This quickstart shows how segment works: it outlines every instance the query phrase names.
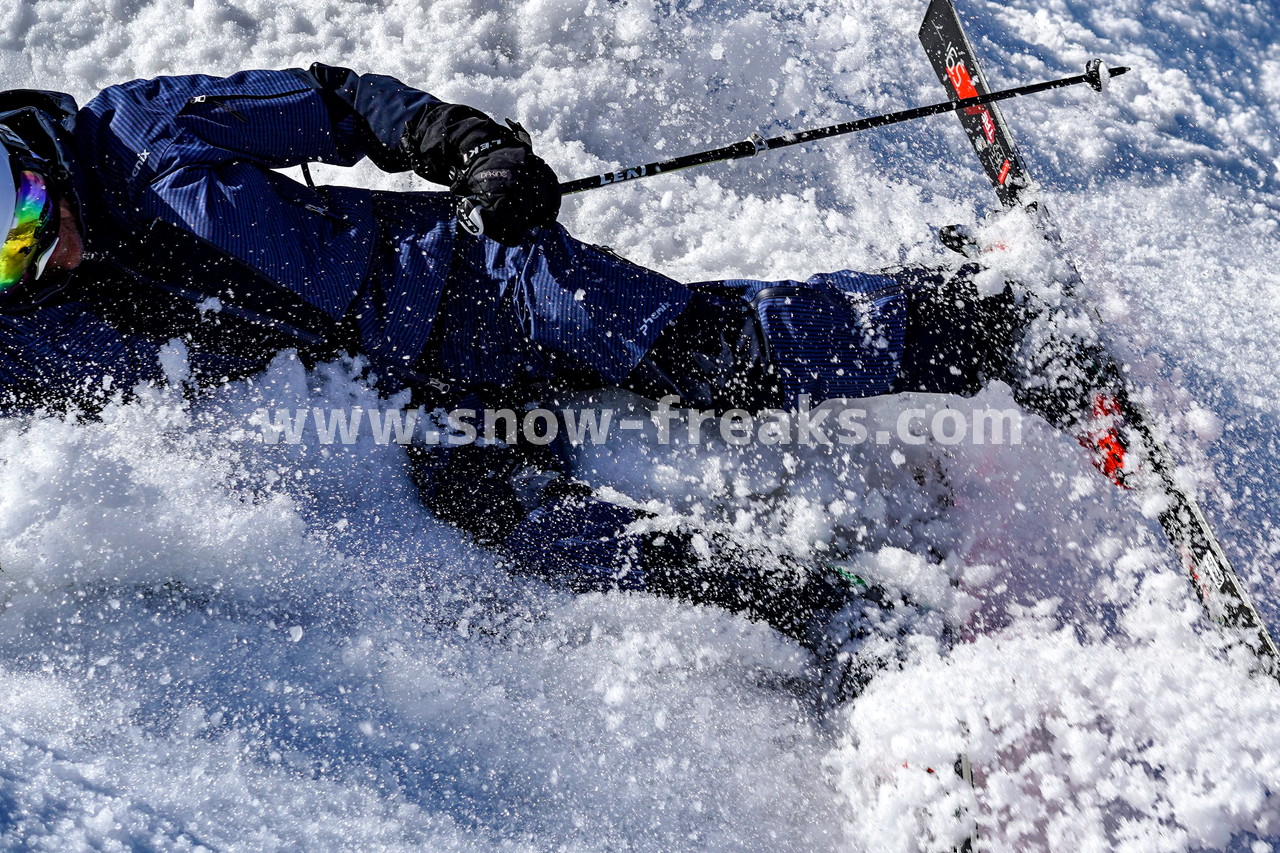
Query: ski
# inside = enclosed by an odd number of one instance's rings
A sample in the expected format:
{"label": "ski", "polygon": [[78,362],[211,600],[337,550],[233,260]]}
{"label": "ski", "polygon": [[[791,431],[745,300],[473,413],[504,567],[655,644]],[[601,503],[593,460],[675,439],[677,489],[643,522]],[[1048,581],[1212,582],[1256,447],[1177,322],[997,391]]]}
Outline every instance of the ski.
{"label": "ski", "polygon": [[[1094,397],[1091,415],[1100,427],[1081,438],[1093,447],[1097,467],[1118,485],[1158,495],[1164,508],[1157,519],[1171,547],[1178,556],[1208,616],[1227,631],[1229,639],[1238,640],[1253,651],[1256,670],[1280,679],[1280,651],[1251,599],[1242,580],[1229,563],[1214,530],[1191,493],[1177,482],[1174,457],[1154,429],[1154,421],[1119,370],[1115,387]],[[956,112],[1003,207],[1024,209],[1065,262],[1073,280],[1064,283],[1064,293],[1075,300],[1101,330],[1100,316],[1079,296],[1081,275],[1066,253],[1059,234],[1038,195],[997,104],[987,103]],[[941,82],[953,99],[970,98],[990,91],[951,0],[931,0],[918,36]],[[1136,458],[1146,477],[1130,477],[1129,462]],[[962,245],[964,235],[954,232],[944,235],[944,243]],[[1095,88],[1103,90],[1107,74],[1103,68]]]}

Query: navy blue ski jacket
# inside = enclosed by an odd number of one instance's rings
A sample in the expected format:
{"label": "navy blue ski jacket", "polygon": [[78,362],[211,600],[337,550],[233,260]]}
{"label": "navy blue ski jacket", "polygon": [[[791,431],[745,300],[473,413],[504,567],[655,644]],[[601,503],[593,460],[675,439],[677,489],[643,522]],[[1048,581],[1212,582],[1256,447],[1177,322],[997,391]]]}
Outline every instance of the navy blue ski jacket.
{"label": "navy blue ski jacket", "polygon": [[[316,65],[309,70],[246,71],[224,78],[197,75],[139,80],[108,88],[73,115],[68,95],[11,91],[0,96],[0,122],[27,100],[56,115],[75,185],[88,252],[80,271],[31,293],[14,292],[0,297],[0,387],[16,399],[62,398],[107,384],[119,387],[157,378],[157,349],[175,336],[190,344],[193,370],[205,378],[242,374],[263,365],[268,351],[287,345],[357,349],[396,384],[441,386],[508,385],[569,367],[610,383],[623,379],[690,298],[685,286],[572,239],[560,226],[546,228],[533,244],[514,249],[456,232],[449,193],[385,193],[340,186],[313,188],[274,170],[312,162],[349,166],[366,157],[387,171],[409,170],[411,157],[400,145],[408,123],[436,98],[390,77]],[[258,354],[226,344],[237,320],[271,332]],[[200,309],[177,318],[161,304],[176,297]]]}

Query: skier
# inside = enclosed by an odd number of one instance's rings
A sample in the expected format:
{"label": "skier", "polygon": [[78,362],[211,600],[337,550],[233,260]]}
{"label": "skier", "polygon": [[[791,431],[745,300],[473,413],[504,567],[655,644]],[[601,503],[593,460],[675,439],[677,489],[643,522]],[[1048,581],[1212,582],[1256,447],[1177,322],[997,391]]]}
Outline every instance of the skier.
{"label": "skier", "polygon": [[[814,401],[914,391],[970,394],[997,378],[1057,424],[1069,427],[1085,390],[1025,382],[1016,355],[1032,310],[1010,289],[984,299],[969,280],[975,268],[822,273],[805,281],[680,283],[573,238],[556,221],[560,203],[557,179],[517,125],[501,125],[472,107],[446,103],[389,77],[316,64],[312,68],[139,80],[106,89],[81,109],[65,94],[24,89],[0,94],[0,224],[8,224],[0,260],[0,389],[10,410],[70,402],[90,411],[110,389],[161,380],[158,349],[176,337],[186,344],[192,376],[211,384],[259,371],[276,352],[290,347],[312,361],[344,351],[363,354],[385,390],[406,387],[426,406],[514,407],[565,392],[615,385],[655,399],[671,394],[699,408],[792,408],[803,393]],[[640,513],[599,499],[564,475],[530,496],[514,485],[521,468],[555,465],[514,448],[461,447],[414,453],[426,504],[523,568],[573,589],[645,589],[745,611],[807,642],[851,596],[819,572],[800,571],[722,541],[712,567],[695,554],[686,537],[627,534]],[[366,156],[387,172],[411,170],[453,192],[395,193],[297,182],[273,170],[315,162],[350,166]],[[485,233],[475,237],[456,226],[455,207],[459,195],[479,204]]]}

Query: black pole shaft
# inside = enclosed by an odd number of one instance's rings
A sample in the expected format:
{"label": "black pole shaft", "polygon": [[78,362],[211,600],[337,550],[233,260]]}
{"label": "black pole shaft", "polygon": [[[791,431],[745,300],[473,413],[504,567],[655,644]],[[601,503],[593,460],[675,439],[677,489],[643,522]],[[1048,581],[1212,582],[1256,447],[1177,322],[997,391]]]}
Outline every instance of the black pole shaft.
{"label": "black pole shaft", "polygon": [[[929,116],[972,108],[1007,99],[1085,83],[1098,86],[1092,74],[1086,73],[1056,80],[1040,82],[963,99],[939,103],[765,139],[759,136],[719,148],[561,183],[560,192],[565,195],[714,162],[728,161],[752,156],[764,150],[771,150],[918,119]],[[1115,67],[1101,71],[1113,78],[1129,71],[1128,67]]]}

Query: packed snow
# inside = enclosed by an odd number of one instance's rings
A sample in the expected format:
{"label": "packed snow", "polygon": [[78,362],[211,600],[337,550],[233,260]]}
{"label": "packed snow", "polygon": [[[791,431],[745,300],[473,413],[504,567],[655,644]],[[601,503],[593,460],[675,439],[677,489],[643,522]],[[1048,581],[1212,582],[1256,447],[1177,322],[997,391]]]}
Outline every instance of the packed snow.
{"label": "packed snow", "polygon": [[[771,629],[722,612],[638,594],[571,596],[500,569],[492,555],[425,512],[395,446],[264,445],[254,413],[263,408],[387,404],[342,361],[308,372],[284,355],[263,375],[192,402],[178,388],[146,389],[87,423],[51,416],[0,421],[0,848],[16,850],[948,850],[977,822],[978,850],[1268,850],[1280,833],[1280,684],[1255,677],[1204,617],[1142,501],[1103,482],[1075,443],[1028,416],[1020,446],[731,447],[717,440],[660,447],[640,434],[580,453],[582,475],[626,499],[804,557],[862,538],[851,565],[941,611],[958,630],[954,649],[919,641],[903,670],[881,674],[857,702],[820,714],[807,654]],[[1004,111],[1106,321],[1264,615],[1280,626],[1278,393],[1270,356],[1280,331],[1280,31],[1273,4],[1185,0],[956,0],[994,86],[1078,73],[1092,55],[1133,67],[1104,101],[1082,88],[1010,102]],[[101,87],[135,77],[328,63],[391,74],[442,96],[520,120],[564,179],[722,144],[940,100],[943,94],[916,40],[924,0],[708,3],[649,0],[326,0],[13,0],[0,13],[0,67],[5,87],[57,88],[86,100]],[[978,222],[995,204],[956,120],[947,116],[567,198],[562,221],[577,235],[683,280],[798,277],[838,268],[871,269],[938,256],[937,226]],[[365,167],[314,170],[324,180],[391,189],[420,188],[415,179]],[[956,400],[919,397],[867,401],[870,423],[890,424],[910,406],[934,411]],[[940,510],[920,472],[943,478],[952,506]],[[977,399],[982,407],[1011,407],[1008,389],[996,385]],[[973,789],[950,770],[960,752],[974,763]],[[182,352],[166,353],[166,372],[181,380]]]}

